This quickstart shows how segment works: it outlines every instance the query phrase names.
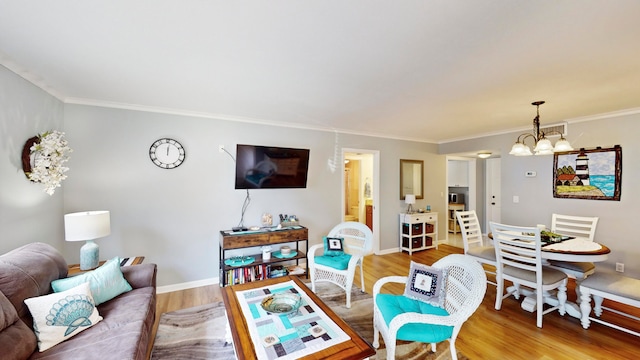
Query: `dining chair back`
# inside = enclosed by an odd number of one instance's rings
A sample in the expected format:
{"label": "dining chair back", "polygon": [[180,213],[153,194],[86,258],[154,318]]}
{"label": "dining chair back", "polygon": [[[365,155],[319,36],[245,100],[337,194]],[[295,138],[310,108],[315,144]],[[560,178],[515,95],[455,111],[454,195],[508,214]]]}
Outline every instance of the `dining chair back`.
{"label": "dining chair back", "polygon": [[551,231],[559,234],[577,237],[585,238],[590,241],[594,240],[596,228],[599,218],[597,217],[588,217],[565,215],[553,213],[552,218]]}
{"label": "dining chair back", "polygon": [[[563,316],[565,311],[567,275],[562,272],[542,265],[541,246],[541,230],[536,227],[522,227],[490,222],[496,254],[497,268],[497,289],[495,309],[501,310],[502,300],[513,294],[518,300],[520,295],[520,286],[525,286],[534,290],[536,295],[537,327],[542,328],[542,316],[557,309]],[[557,305],[544,309],[544,305],[550,295],[549,290],[558,289],[557,296]],[[515,285],[504,294],[504,280],[510,281]]]}
{"label": "dining chair back", "polygon": [[324,244],[322,243],[311,246],[308,251],[307,258],[310,278],[312,286],[312,290],[315,294],[317,282],[330,282],[340,287],[346,291],[346,306],[350,309],[351,292],[356,268],[360,266],[361,287],[361,291],[365,292],[363,269],[363,257],[372,252],[373,240],[373,234],[370,228],[364,224],[357,222],[344,222],[337,225],[329,232],[328,237],[338,237],[343,239],[343,244],[344,252],[348,257],[346,268],[342,267],[335,267],[331,261],[323,261],[323,256]]}
{"label": "dining chair back", "polygon": [[[593,242],[596,229],[599,217],[587,217],[564,215],[553,213],[552,220],[551,231],[555,233],[570,236],[583,238]],[[564,272],[571,278],[575,279],[576,283],[575,290],[577,298],[577,302],[581,303],[581,297],[580,286],[583,280],[595,273],[595,265],[591,262],[574,262],[550,260],[548,265],[553,268]]]}
{"label": "dining chair back", "polygon": [[[485,268],[485,272],[494,276],[495,278],[496,256],[494,247],[489,245],[485,245],[480,224],[474,209],[469,211],[456,211],[456,217],[460,227],[460,231],[463,239],[464,253],[472,257],[482,264],[490,265],[493,269],[489,270]],[[497,284],[487,277],[487,283],[494,285]]]}
{"label": "dining chair back", "polygon": [[436,343],[448,340],[452,359],[457,360],[457,352],[455,346],[455,341],[463,324],[477,309],[482,302],[486,291],[486,276],[481,265],[471,257],[461,254],[451,254],[435,262],[433,268],[446,270],[446,277],[444,281],[444,300],[442,307],[433,305],[408,296],[382,292],[383,286],[388,283],[401,283],[406,285],[410,279],[406,276],[387,276],[376,281],[373,288],[374,347],[379,348],[379,336],[382,335],[387,351],[387,360],[395,359],[396,340],[431,343],[431,351],[436,352]]}

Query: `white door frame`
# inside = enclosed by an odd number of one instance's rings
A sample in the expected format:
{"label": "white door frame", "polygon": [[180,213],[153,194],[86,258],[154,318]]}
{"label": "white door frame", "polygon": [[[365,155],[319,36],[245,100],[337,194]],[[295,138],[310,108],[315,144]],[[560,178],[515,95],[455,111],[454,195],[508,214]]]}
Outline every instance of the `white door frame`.
{"label": "white door frame", "polygon": [[[476,167],[477,163],[475,158],[466,157],[460,156],[446,156],[447,164],[446,174],[445,195],[445,202],[446,216],[448,213],[448,197],[449,185],[448,172],[448,161],[453,160],[466,161],[468,165],[468,190],[469,194],[468,199],[465,199],[466,206],[466,210],[476,210],[477,206],[476,199],[477,195],[476,182]],[[445,228],[445,240],[448,241],[448,233],[449,235],[448,222]],[[444,217],[447,219],[447,216]]]}
{"label": "white door frame", "polygon": [[369,154],[373,155],[372,181],[373,185],[373,189],[372,193],[373,203],[373,253],[378,255],[380,252],[380,238],[379,234],[380,225],[378,208],[380,200],[380,170],[380,152],[376,150],[360,149],[350,148],[342,148],[341,160],[340,163],[342,181],[341,182],[341,219],[346,212],[345,205],[345,164],[345,153],[356,153]]}

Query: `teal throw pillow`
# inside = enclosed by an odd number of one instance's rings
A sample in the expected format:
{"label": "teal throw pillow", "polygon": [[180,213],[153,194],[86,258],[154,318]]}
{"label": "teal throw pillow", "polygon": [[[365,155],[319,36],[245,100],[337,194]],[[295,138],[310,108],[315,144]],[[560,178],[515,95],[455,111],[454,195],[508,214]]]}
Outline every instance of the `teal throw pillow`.
{"label": "teal throw pillow", "polygon": [[95,270],[78,275],[56,280],[51,283],[54,292],[59,292],[67,290],[86,282],[90,282],[90,288],[96,305],[103,303],[125,292],[132,290],[131,285],[127,282],[122,273],[120,267],[120,259],[116,256]]}
{"label": "teal throw pillow", "polygon": [[326,236],[323,238],[324,248],[324,256],[339,256],[344,255],[343,238]]}

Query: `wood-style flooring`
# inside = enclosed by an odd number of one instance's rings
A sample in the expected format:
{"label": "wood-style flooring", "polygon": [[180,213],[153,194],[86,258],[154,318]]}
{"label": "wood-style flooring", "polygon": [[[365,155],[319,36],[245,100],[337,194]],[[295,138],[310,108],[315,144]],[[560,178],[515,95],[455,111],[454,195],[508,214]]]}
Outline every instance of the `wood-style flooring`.
{"label": "wood-style flooring", "polygon": [[[496,288],[492,285],[488,285],[485,299],[476,312],[463,326],[456,342],[457,349],[472,359],[568,359],[640,359],[640,338],[593,322],[588,330],[583,329],[578,319],[566,315],[562,317],[556,311],[543,316],[543,328],[536,328],[536,314],[521,309],[520,302],[511,297],[504,300],[501,311],[494,310]],[[438,250],[433,249],[414,253],[411,257],[406,253],[397,253],[379,256],[373,255],[366,257],[364,263],[365,287],[367,292],[371,293],[373,283],[380,277],[391,275],[407,275],[411,260],[421,263],[430,264],[451,253],[462,253],[462,248],[446,245],[440,245]],[[219,287],[214,285],[157,295],[157,317],[153,335],[154,339],[158,320],[161,313],[222,300]],[[608,318],[639,331],[640,324],[614,314],[607,314]],[[575,301],[574,283],[570,280],[568,295],[570,300]],[[392,292],[402,293],[403,287],[390,288]],[[621,307],[626,311],[631,311],[640,316],[637,310]],[[356,272],[356,284],[359,284],[359,272]]]}

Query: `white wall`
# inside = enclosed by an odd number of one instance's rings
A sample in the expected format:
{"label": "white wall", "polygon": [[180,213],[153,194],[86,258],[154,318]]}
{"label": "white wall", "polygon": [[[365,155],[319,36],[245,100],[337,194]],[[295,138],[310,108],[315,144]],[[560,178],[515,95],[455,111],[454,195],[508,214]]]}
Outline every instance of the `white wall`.
{"label": "white wall", "polygon": [[[103,209],[111,211],[112,235],[98,241],[103,259],[118,255],[125,256],[144,255],[147,262],[158,263],[158,285],[167,285],[218,277],[219,231],[238,225],[246,191],[234,189],[234,163],[228,155],[217,150],[220,143],[234,155],[237,143],[302,148],[311,149],[307,189],[266,189],[250,191],[251,202],[245,215],[244,225],[259,225],[261,213],[270,212],[276,220],[279,213],[298,215],[303,225],[309,228],[310,243],[314,244],[341,219],[341,180],[340,167],[332,170],[328,161],[341,161],[334,158],[336,141],[339,149],[344,147],[377,150],[381,151],[380,208],[380,229],[381,249],[398,248],[398,213],[404,210],[404,204],[399,198],[399,158],[424,159],[427,172],[425,192],[435,211],[445,211],[436,207],[435,190],[444,188],[444,157],[436,154],[436,145],[350,135],[323,132],[166,114],[67,104],[65,108],[65,122],[68,139],[75,151],[69,163],[70,173],[65,185],[64,212]],[[171,170],[159,169],[149,160],[148,151],[151,144],[160,137],[171,137],[180,141],[186,150],[186,161],[178,168]],[[66,254],[77,262],[80,244]]]}
{"label": "white wall", "polygon": [[63,130],[63,104],[55,98],[0,65],[0,237],[0,254],[19,246],[36,241],[49,243],[59,248],[63,246],[64,231],[63,224],[63,188],[59,188],[51,197],[43,192],[43,186],[28,181],[22,169],[21,156],[23,147],[27,139],[49,130]]}
{"label": "white wall", "polygon": [[[608,261],[599,265],[614,270],[616,261],[625,263],[625,274],[640,277],[640,263],[636,262],[640,254],[640,239],[636,236],[637,206],[640,201],[639,187],[636,182],[640,175],[640,168],[637,164],[640,154],[640,145],[637,134],[640,133],[640,114],[605,119],[570,123],[568,138],[574,148],[585,148],[622,146],[622,181],[620,201],[612,201],[553,198],[553,156],[514,157],[508,154],[518,134],[516,133],[445,144],[440,145],[440,153],[455,153],[491,149],[503,154],[501,160],[502,221],[509,224],[528,226],[540,223],[550,225],[552,212],[582,216],[596,216],[600,217],[596,233],[596,241],[603,243],[611,249]],[[537,176],[533,178],[524,177],[525,171],[537,171]],[[519,196],[519,203],[513,203],[513,196]]]}

